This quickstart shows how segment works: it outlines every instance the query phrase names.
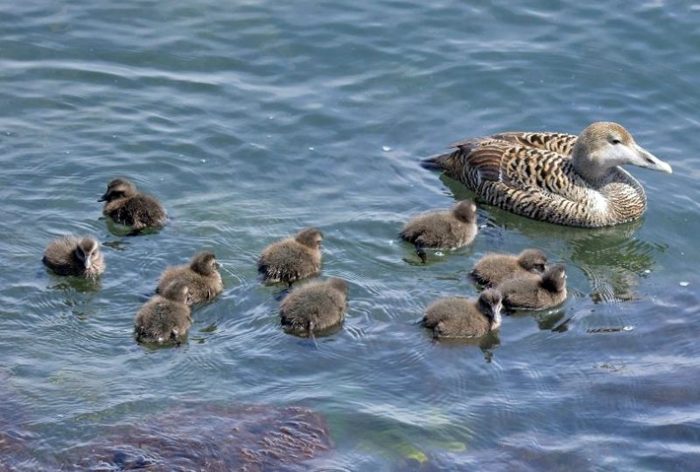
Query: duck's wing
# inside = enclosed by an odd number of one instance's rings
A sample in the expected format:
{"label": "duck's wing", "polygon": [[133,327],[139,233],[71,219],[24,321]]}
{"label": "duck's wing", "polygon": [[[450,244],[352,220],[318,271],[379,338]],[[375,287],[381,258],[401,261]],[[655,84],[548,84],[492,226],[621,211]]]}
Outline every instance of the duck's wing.
{"label": "duck's wing", "polygon": [[[541,147],[523,145],[518,142],[502,139],[496,136],[462,141],[455,145],[456,149],[451,153],[442,156],[447,171],[460,180],[468,182],[474,191],[483,183],[488,181],[501,183],[508,187],[525,191],[555,193],[565,197],[578,176],[574,173],[570,157]],[[513,133],[509,137],[515,140],[517,134]],[[522,133],[517,136],[526,135]]]}
{"label": "duck's wing", "polygon": [[577,139],[576,135],[552,132],[506,132],[493,135],[492,138],[509,142],[529,148],[541,149],[554,152],[562,156],[570,157]]}
{"label": "duck's wing", "polygon": [[[579,226],[598,225],[588,219],[587,211],[586,183],[574,170],[570,156],[543,148],[555,146],[555,140],[541,140],[543,133],[504,133],[500,135],[465,140],[455,144],[455,149],[448,153],[433,157],[423,162],[426,167],[443,169],[449,176],[463,182],[484,201],[510,211],[536,219]],[[521,140],[539,145],[524,145]],[[563,146],[564,140],[560,140],[556,146]],[[555,132],[552,136],[562,136]]]}

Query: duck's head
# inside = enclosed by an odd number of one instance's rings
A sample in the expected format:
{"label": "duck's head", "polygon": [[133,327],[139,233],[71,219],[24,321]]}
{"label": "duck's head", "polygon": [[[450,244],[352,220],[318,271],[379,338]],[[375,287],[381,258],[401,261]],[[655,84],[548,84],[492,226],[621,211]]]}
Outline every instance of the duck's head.
{"label": "duck's head", "polygon": [[558,264],[549,268],[542,276],[542,286],[552,292],[560,292],[565,289],[567,277],[564,264]]}
{"label": "duck's head", "polygon": [[320,249],[323,239],[323,235],[321,231],[315,228],[305,228],[298,233],[295,237],[296,241],[303,245],[313,249]]}
{"label": "duck's head", "polygon": [[98,242],[93,237],[84,237],[79,243],[75,251],[77,258],[83,263],[85,270],[91,270],[94,261],[99,255],[100,251]]}
{"label": "duck's head", "polygon": [[459,220],[466,223],[472,223],[476,222],[477,214],[477,208],[475,204],[470,200],[463,200],[456,204],[452,210],[455,217]]}
{"label": "duck's head", "polygon": [[348,290],[348,286],[345,280],[344,280],[340,278],[335,277],[328,279],[328,282],[329,286],[337,290],[346,295],[347,295]]}
{"label": "duck's head", "polygon": [[205,276],[207,276],[215,273],[220,266],[216,259],[215,254],[209,251],[204,251],[199,253],[198,253],[193,257],[191,262],[190,267],[193,271]]}
{"label": "duck's head", "polygon": [[98,201],[100,202],[105,201],[109,202],[120,198],[131,197],[137,193],[136,187],[133,183],[126,179],[118,178],[111,181],[108,185],[107,190],[104,194]]}
{"label": "duck's head", "polygon": [[597,122],[588,126],[579,136],[573,150],[573,163],[577,172],[587,179],[595,180],[605,175],[610,168],[628,164],[668,173],[672,173],[672,169],[669,164],[661,160],[637,144],[631,134],[619,124],[611,122]]}
{"label": "duck's head", "polygon": [[488,317],[491,325],[491,329],[495,329],[499,327],[501,323],[502,295],[501,292],[495,289],[486,289],[479,295],[478,303],[480,311]]}
{"label": "duck's head", "polygon": [[535,249],[526,249],[519,254],[518,261],[519,265],[526,270],[532,272],[542,273],[546,270],[547,258],[545,254],[541,250]]}
{"label": "duck's head", "polygon": [[167,285],[164,290],[161,294],[161,296],[167,299],[177,302],[187,304],[191,304],[192,300],[188,286],[185,282],[176,280]]}

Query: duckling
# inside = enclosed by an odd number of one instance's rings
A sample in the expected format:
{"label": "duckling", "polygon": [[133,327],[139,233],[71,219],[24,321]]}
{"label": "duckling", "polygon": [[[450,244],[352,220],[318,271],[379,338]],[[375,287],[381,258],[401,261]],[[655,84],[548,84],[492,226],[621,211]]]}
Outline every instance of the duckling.
{"label": "duckling", "polygon": [[138,342],[151,343],[171,343],[180,344],[187,334],[192,322],[191,317],[189,290],[186,282],[176,280],[166,286],[161,294],[155,295],[141,307],[135,318],[135,334]]}
{"label": "duckling", "polygon": [[98,241],[90,236],[79,237],[75,236],[65,236],[51,242],[46,249],[42,261],[46,266],[58,275],[69,275],[86,277],[91,278],[96,277],[103,273],[106,265]]}
{"label": "duckling", "polygon": [[542,132],[508,132],[486,137],[466,139],[453,145],[452,151],[423,160],[423,166],[429,169],[439,169],[464,184],[486,202],[511,212],[534,219],[568,226],[589,227],[611,226],[639,219],[646,209],[646,197],[642,185],[620,166],[628,164],[668,173],[672,172],[672,167],[638,145],[628,131],[618,123],[596,122],[585,128],[579,136],[562,133]]}
{"label": "duckling", "polygon": [[281,321],[286,330],[295,334],[312,336],[317,332],[322,332],[342,323],[347,309],[347,294],[348,290],[347,283],[339,278],[331,278],[321,282],[311,282],[291,292],[282,302],[280,307]]}
{"label": "duckling", "polygon": [[567,296],[566,283],[567,276],[563,265],[559,264],[553,266],[541,275],[529,274],[516,278],[507,279],[497,286],[503,296],[503,305],[508,309],[547,309],[558,305],[564,302]]}
{"label": "duckling", "polygon": [[476,263],[471,273],[472,277],[479,283],[488,287],[495,286],[507,279],[514,277],[532,273],[542,273],[546,270],[547,258],[543,252],[537,249],[526,249],[518,255],[488,253]]}
{"label": "duckling", "polygon": [[285,282],[290,286],[296,281],[319,273],[321,268],[321,244],[324,236],[318,229],[310,227],[299,231],[295,236],[274,243],[264,248],[258,262],[258,272],[262,274],[264,281],[270,283]]}
{"label": "duckling", "polygon": [[152,196],[139,192],[133,183],[126,179],[118,178],[110,182],[105,193],[98,202],[106,201],[102,213],[118,223],[132,228],[134,234],[147,228],[160,229],[166,224],[166,213],[159,201]]}
{"label": "duckling", "polygon": [[427,328],[432,329],[435,338],[456,337],[481,337],[500,327],[502,319],[501,315],[502,297],[500,291],[493,289],[487,289],[482,292],[477,300],[455,297],[442,298],[429,305],[423,320],[423,325]]}
{"label": "duckling", "polygon": [[221,276],[218,270],[220,266],[215,257],[214,253],[207,251],[196,253],[189,264],[172,267],[167,268],[161,276],[156,292],[161,293],[171,283],[176,280],[182,281],[188,285],[191,303],[198,303],[210,300],[223,291],[223,284]]}
{"label": "duckling", "polygon": [[471,243],[475,237],[477,232],[476,217],[476,205],[468,199],[458,202],[450,211],[435,211],[422,214],[412,218],[407,222],[400,234],[401,239],[414,244],[416,251],[422,262],[426,263],[426,254],[423,248],[449,248],[454,249]]}

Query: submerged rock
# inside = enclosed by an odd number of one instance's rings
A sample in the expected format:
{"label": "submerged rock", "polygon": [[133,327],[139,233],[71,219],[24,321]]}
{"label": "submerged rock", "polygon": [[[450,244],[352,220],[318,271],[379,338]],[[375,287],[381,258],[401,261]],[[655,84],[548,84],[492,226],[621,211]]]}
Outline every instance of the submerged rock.
{"label": "submerged rock", "polygon": [[12,391],[10,383],[10,374],[0,367],[0,471],[12,470],[10,471],[38,470],[28,443],[32,439],[22,426],[26,421],[21,407],[16,400],[16,394]]}
{"label": "submerged rock", "polygon": [[176,407],[144,419],[135,424],[110,426],[88,443],[68,450],[60,457],[64,467],[100,471],[144,469],[150,471],[177,471],[192,470],[225,471],[304,470],[298,465],[331,448],[330,434],[323,417],[304,407],[232,406],[193,405]]}

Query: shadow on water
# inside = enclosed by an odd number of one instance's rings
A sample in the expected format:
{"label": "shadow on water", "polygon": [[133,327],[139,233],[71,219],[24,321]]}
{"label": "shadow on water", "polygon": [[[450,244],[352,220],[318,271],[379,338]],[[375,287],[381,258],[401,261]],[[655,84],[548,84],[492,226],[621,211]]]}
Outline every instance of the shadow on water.
{"label": "shadow on water", "polygon": [[[516,232],[534,240],[536,245],[546,248],[551,247],[553,243],[565,242],[568,250],[568,257],[585,275],[591,286],[590,296],[594,302],[627,301],[638,298],[635,290],[641,277],[653,270],[657,253],[666,251],[667,247],[638,239],[636,233],[643,223],[644,219],[613,227],[597,228],[580,228],[557,225],[533,220],[481,203],[480,208],[488,212],[486,225],[512,233]],[[459,182],[441,174],[440,179],[452,192],[456,200],[467,198],[475,199],[475,195]]]}

